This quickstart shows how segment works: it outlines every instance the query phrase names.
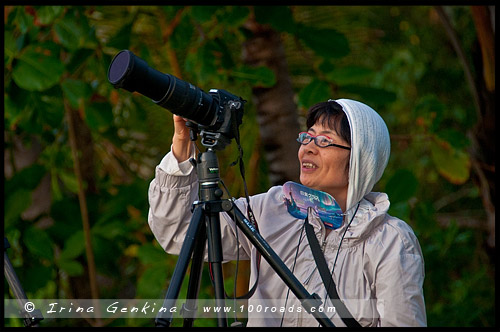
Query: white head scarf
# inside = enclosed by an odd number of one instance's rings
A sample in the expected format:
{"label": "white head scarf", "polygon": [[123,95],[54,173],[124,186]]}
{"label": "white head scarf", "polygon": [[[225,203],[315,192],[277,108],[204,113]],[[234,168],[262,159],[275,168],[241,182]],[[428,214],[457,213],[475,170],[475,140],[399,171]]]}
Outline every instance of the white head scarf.
{"label": "white head scarf", "polygon": [[351,148],[349,174],[349,181],[346,206],[346,212],[351,212],[350,209],[355,208],[357,204],[366,194],[370,193],[374,186],[380,179],[387,165],[390,154],[390,139],[388,130],[384,121],[378,113],[370,107],[360,102],[347,99],[337,99],[336,102],[341,105],[348,119],[351,133]]}

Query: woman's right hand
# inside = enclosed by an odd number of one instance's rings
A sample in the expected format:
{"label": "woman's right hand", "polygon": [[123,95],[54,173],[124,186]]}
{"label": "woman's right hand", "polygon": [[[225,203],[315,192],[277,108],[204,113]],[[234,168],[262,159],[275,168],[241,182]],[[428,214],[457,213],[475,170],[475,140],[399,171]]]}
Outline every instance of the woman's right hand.
{"label": "woman's right hand", "polygon": [[189,129],[186,125],[187,119],[181,117],[173,114],[174,129],[174,133],[172,141],[172,153],[179,163],[189,159],[192,155],[193,143],[190,139],[190,133]]}

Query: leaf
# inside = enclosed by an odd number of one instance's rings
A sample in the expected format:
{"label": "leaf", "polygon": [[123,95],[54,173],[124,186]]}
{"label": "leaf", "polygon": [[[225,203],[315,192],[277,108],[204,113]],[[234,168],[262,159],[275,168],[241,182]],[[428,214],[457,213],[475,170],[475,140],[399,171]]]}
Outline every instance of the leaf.
{"label": "leaf", "polygon": [[137,256],[142,263],[145,264],[157,264],[165,260],[167,256],[164,250],[150,243],[148,243],[139,247],[137,252]]}
{"label": "leaf", "polygon": [[53,242],[45,231],[34,226],[30,226],[25,232],[23,237],[23,241],[26,246],[31,253],[37,256],[45,258],[49,260],[53,260],[54,256],[53,249]]}
{"label": "leaf", "polygon": [[108,47],[110,47],[121,50],[129,48],[131,35],[132,33],[133,21],[130,22],[125,24],[124,24],[118,32],[112,37],[110,39],[107,44]]}
{"label": "leaf", "polygon": [[111,240],[115,240],[124,235],[125,235],[126,230],[124,227],[124,220],[104,221],[101,220],[97,224],[92,227],[92,236],[97,235],[105,239]]}
{"label": "leaf", "polygon": [[313,79],[312,82],[305,87],[299,92],[298,97],[298,103],[300,107],[306,108],[306,109],[319,102],[325,101],[332,97],[331,90],[329,85],[327,82],[316,79]]}
{"label": "leaf", "polygon": [[276,84],[276,80],[275,73],[269,68],[264,66],[254,67],[243,65],[237,68],[231,72],[231,76],[235,77],[244,81],[253,86],[258,87],[271,87]]}
{"label": "leaf", "polygon": [[179,23],[175,28],[169,40],[171,48],[177,50],[184,50],[188,48],[193,46],[198,47],[198,42],[193,43],[194,27],[192,20],[190,19],[188,15],[183,15]]}
{"label": "leaf", "polygon": [[58,173],[59,177],[69,191],[73,193],[78,193],[79,189],[79,186],[78,181],[74,173],[62,171]]}
{"label": "leaf", "polygon": [[385,104],[393,102],[396,100],[396,95],[394,92],[388,91],[384,89],[358,85],[354,84],[347,85],[343,85],[339,87],[339,91],[345,92],[358,95],[369,104]]}
{"label": "leaf", "polygon": [[201,64],[198,71],[198,77],[199,83],[196,84],[204,85],[213,77],[217,75],[217,68],[215,64],[215,57],[210,47],[210,43],[207,43],[198,49],[198,60]]}
{"label": "leaf", "polygon": [[190,14],[194,21],[198,23],[202,23],[210,20],[215,13],[220,7],[221,6],[212,6],[206,5],[208,6],[192,6],[191,9]]}
{"label": "leaf", "polygon": [[295,33],[297,27],[290,9],[288,6],[255,6],[254,9],[256,19],[259,23],[264,24],[269,24],[278,31],[286,32],[291,33]]}
{"label": "leaf", "polygon": [[24,35],[27,32],[29,28],[33,26],[34,18],[33,16],[28,14],[26,11],[24,6],[17,6],[16,15],[14,21]]}
{"label": "leaf", "polygon": [[16,128],[18,123],[22,118],[25,113],[21,111],[14,101],[11,99],[9,95],[5,95],[4,100],[4,118],[5,124],[4,122],[5,129],[9,128],[10,129]]}
{"label": "leaf", "polygon": [[71,10],[61,19],[54,25],[54,29],[61,44],[70,51],[75,51],[81,47],[94,48],[98,45],[95,39],[95,30],[89,26],[85,16],[76,14],[74,10]]}
{"label": "leaf", "polygon": [[141,247],[137,244],[131,244],[124,250],[124,254],[127,256],[133,257],[137,257],[138,249]]}
{"label": "leaf", "polygon": [[36,6],[37,12],[37,17],[41,25],[48,25],[52,23],[62,12],[64,7],[60,6],[48,6],[44,5],[46,6]]}
{"label": "leaf", "polygon": [[226,69],[231,69],[235,67],[236,65],[233,60],[231,54],[231,53],[227,45],[222,38],[216,38],[213,43],[214,51],[219,53],[220,54],[218,57],[220,60],[220,66]]}
{"label": "leaf", "polygon": [[447,128],[441,130],[437,132],[437,134],[440,138],[449,143],[456,149],[460,149],[458,150],[464,149],[470,145],[470,141],[464,133],[452,128]]}
{"label": "leaf", "polygon": [[67,79],[62,82],[62,88],[64,95],[68,100],[70,104],[73,108],[79,108],[81,102],[88,100],[90,98],[92,91],[90,87],[85,81],[71,79]]}
{"label": "leaf", "polygon": [[64,66],[56,54],[52,53],[49,56],[46,51],[44,54],[44,49],[35,45],[29,45],[19,58],[17,63],[13,70],[13,78],[17,85],[24,89],[31,91],[42,91],[48,89],[58,83],[64,71]]}
{"label": "leaf", "polygon": [[91,236],[92,248],[95,258],[95,262],[98,272],[111,276],[116,274],[119,262],[117,258],[121,256],[122,252],[122,248],[119,248],[120,243],[106,239],[100,236]]}
{"label": "leaf", "polygon": [[418,187],[418,180],[414,174],[410,170],[404,169],[398,169],[394,174],[389,180],[386,185],[385,190],[389,197],[392,205],[397,203],[406,201],[416,194]]}
{"label": "leaf", "polygon": [[327,58],[342,58],[350,53],[349,43],[345,35],[333,29],[319,28],[311,27],[300,24],[298,26],[296,35],[300,39],[318,55]]}
{"label": "leaf", "polygon": [[415,107],[413,111],[413,115],[415,118],[419,118],[423,120],[423,124],[427,126],[431,132],[435,132],[441,123],[443,119],[445,111],[445,105],[438,99],[436,95],[427,95],[419,99],[419,103]]}
{"label": "leaf", "polygon": [[439,173],[451,183],[459,185],[464,183],[469,179],[471,164],[470,158],[468,154],[462,150],[454,148],[452,145],[436,136],[433,136],[434,140],[434,144],[431,145],[431,153],[432,159]]}
{"label": "leaf", "polygon": [[408,202],[399,201],[397,204],[392,201],[392,197],[390,197],[390,208],[387,212],[392,216],[394,216],[403,220],[410,220],[410,215],[411,210],[410,205]]}
{"label": "leaf", "polygon": [[40,122],[45,126],[49,126],[52,128],[58,128],[60,127],[64,117],[64,109],[61,97],[60,89],[57,89],[60,94],[53,96],[46,94],[42,95],[39,101],[35,99],[37,106],[34,111],[38,117]]}
{"label": "leaf", "polygon": [[85,110],[85,120],[90,129],[98,131],[103,132],[111,126],[113,125],[113,115],[110,103],[104,102],[90,104]]}
{"label": "leaf", "polygon": [[4,191],[6,194],[10,194],[16,190],[21,189],[34,190],[39,184],[43,177],[47,172],[45,167],[36,163],[31,166],[24,168],[16,173],[12,178],[5,182]]}
{"label": "leaf", "polygon": [[157,264],[150,267],[144,271],[140,277],[137,282],[137,290],[136,297],[139,298],[152,299],[157,298],[162,295],[165,291],[168,274],[168,269],[166,265],[161,265]]}
{"label": "leaf", "polygon": [[452,220],[449,225],[447,230],[448,231],[444,233],[444,237],[440,252],[439,253],[440,258],[445,259],[448,255],[449,250],[452,246],[453,245],[458,234],[459,234],[460,230],[455,220]]}
{"label": "leaf", "polygon": [[96,55],[95,50],[86,48],[80,48],[74,52],[70,53],[70,59],[67,63],[66,66],[66,70],[71,73],[76,71],[91,57]]}
{"label": "leaf", "polygon": [[59,260],[58,259],[57,264],[61,270],[62,270],[68,274],[68,276],[79,276],[83,274],[84,273],[84,269],[81,263],[75,260],[66,260],[62,259],[64,260]]}
{"label": "leaf", "polygon": [[237,27],[242,25],[246,21],[248,16],[250,12],[246,6],[225,6],[224,9],[225,9],[221,14],[217,13],[216,14],[217,19],[218,23],[223,25],[227,29],[229,27]]}
{"label": "leaf", "polygon": [[354,66],[348,66],[337,68],[333,68],[330,72],[326,73],[326,77],[330,80],[334,82],[339,85],[345,85],[355,83],[364,80],[368,77],[373,74],[373,70],[365,67],[358,66],[352,65]]}
{"label": "leaf", "polygon": [[17,48],[16,40],[13,34],[13,31],[7,30],[5,28],[4,33],[4,67],[9,65],[17,55],[18,51],[18,46]]}
{"label": "leaf", "polygon": [[31,191],[24,189],[18,189],[17,191],[11,192],[6,193],[6,198],[4,202],[5,206],[4,215],[5,226],[9,227],[13,225],[21,215],[21,213],[27,209],[32,203]]}
{"label": "leaf", "polygon": [[83,231],[79,231],[74,233],[66,240],[62,251],[60,257],[61,260],[70,260],[78,257],[85,252],[84,236]]}
{"label": "leaf", "polygon": [[56,170],[57,169],[52,169],[51,172],[51,189],[52,197],[54,201],[59,201],[63,199],[63,197],[61,189],[58,182],[58,174]]}
{"label": "leaf", "polygon": [[122,219],[128,217],[125,207],[129,205],[136,206],[144,206],[147,202],[147,195],[137,195],[137,193],[146,193],[148,184],[147,181],[137,181],[129,185],[123,185],[119,187],[119,192],[116,194],[107,198],[104,204],[103,212],[99,215],[99,223],[103,223],[112,219]]}
{"label": "leaf", "polygon": [[48,267],[38,263],[33,266],[27,266],[23,268],[24,275],[22,279],[22,285],[24,290],[27,294],[34,293],[38,291],[47,285],[47,283],[55,279],[55,274],[52,266]]}
{"label": "leaf", "polygon": [[82,33],[80,25],[71,17],[65,16],[62,20],[58,21],[54,26],[54,30],[57,34],[58,38],[62,45],[71,51],[75,50],[79,47],[82,37]]}
{"label": "leaf", "polygon": [[[54,201],[51,207],[51,216],[58,227],[52,227],[48,229],[52,238],[59,243],[64,243],[75,234],[82,231],[82,224],[80,206],[77,198],[68,195],[57,201]],[[82,245],[83,243],[83,234],[82,236]]]}

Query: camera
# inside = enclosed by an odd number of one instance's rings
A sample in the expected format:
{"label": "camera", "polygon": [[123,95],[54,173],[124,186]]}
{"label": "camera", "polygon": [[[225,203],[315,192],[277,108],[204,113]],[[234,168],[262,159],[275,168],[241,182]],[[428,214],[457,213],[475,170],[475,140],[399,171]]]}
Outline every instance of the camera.
{"label": "camera", "polygon": [[219,139],[224,141],[224,145],[237,136],[237,130],[242,121],[245,100],[224,90],[212,89],[207,93],[190,83],[182,80],[172,75],[163,73],[151,67],[142,59],[129,50],[122,50],[114,56],[108,70],[108,81],[116,88],[122,88],[130,92],[137,92],[152,99],[153,102],[175,114],[190,120],[195,123],[188,124],[194,132],[208,133],[202,141],[204,145],[217,147]]}

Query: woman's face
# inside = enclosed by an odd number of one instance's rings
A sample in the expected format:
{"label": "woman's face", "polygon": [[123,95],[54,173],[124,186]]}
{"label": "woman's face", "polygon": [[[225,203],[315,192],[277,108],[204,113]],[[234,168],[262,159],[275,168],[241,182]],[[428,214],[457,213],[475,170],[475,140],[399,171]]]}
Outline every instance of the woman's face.
{"label": "woman's face", "polygon": [[[349,162],[350,150],[343,149],[335,146],[330,146],[323,148],[316,145],[312,140],[309,144],[300,146],[298,153],[300,165],[300,180],[302,184],[310,188],[326,192],[333,196],[339,203],[344,210],[347,195],[348,181],[348,170],[347,166]],[[333,129],[323,126],[320,120],[307,131],[314,136],[323,135],[327,136],[333,140],[333,143],[345,146],[350,146]]]}

